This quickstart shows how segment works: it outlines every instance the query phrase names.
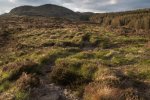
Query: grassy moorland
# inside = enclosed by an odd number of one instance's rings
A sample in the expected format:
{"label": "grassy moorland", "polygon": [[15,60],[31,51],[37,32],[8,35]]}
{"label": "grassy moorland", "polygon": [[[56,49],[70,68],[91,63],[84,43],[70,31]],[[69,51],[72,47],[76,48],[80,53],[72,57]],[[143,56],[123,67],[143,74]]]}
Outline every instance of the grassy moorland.
{"label": "grassy moorland", "polygon": [[[44,83],[40,80],[48,81],[44,85],[48,84],[53,83],[64,88],[71,90],[74,95],[80,99],[87,100],[150,100],[150,36],[149,34],[140,35],[134,34],[125,34],[114,32],[104,27],[100,27],[100,26],[96,24],[84,23],[70,23],[64,24],[67,22],[61,21],[55,22],[56,19],[51,19],[51,21],[44,19],[39,19],[39,20],[32,18],[21,18],[17,22],[14,16],[13,22],[6,19],[1,19],[4,21],[8,20],[7,24],[0,33],[0,41],[1,39],[0,48],[0,99],[3,100],[32,100],[33,94],[35,88],[39,88]],[[15,23],[23,24],[25,27],[18,28]],[[28,25],[34,19],[35,23]],[[37,25],[44,25],[42,27]],[[41,24],[43,22],[46,24]]]}

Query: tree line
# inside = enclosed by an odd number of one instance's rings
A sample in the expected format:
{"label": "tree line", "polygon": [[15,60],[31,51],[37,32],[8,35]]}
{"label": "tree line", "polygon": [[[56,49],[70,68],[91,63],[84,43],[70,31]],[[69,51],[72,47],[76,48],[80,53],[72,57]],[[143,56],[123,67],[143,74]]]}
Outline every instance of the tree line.
{"label": "tree line", "polygon": [[103,26],[111,26],[115,28],[116,27],[124,26],[129,28],[140,29],[144,29],[149,30],[150,28],[150,9],[141,9],[143,10],[128,11],[124,12],[110,13],[96,14],[92,16],[91,16],[89,20],[92,22],[94,22],[98,23]]}

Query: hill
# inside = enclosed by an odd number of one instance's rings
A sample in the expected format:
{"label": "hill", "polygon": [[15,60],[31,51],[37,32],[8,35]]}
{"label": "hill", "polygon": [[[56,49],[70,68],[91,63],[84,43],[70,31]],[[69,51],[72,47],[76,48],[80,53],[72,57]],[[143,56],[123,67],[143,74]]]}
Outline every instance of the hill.
{"label": "hill", "polygon": [[78,14],[77,14],[71,10],[67,8],[56,5],[48,4],[44,5],[38,6],[37,7],[31,6],[22,6],[15,8],[10,11],[10,14],[14,15],[18,15],[21,16],[19,15],[32,16],[36,16],[51,17],[58,17],[65,18],[74,19],[78,19]]}
{"label": "hill", "polygon": [[[0,16],[0,100],[150,100],[150,34],[150,30],[145,28],[141,29],[130,27],[126,24],[122,25],[118,24],[122,21],[126,23],[127,20],[136,22],[140,18],[140,23],[147,18],[149,14],[149,10],[145,10],[104,14],[96,14],[88,12],[84,13],[78,13],[77,15],[82,21],[71,20],[67,19],[68,15],[64,16],[63,12],[58,12],[56,17],[56,12],[62,10],[60,9],[52,13],[53,17],[48,14],[49,10],[51,10],[52,5],[38,6],[40,7],[25,6],[13,9],[10,13]],[[47,12],[42,12],[40,13],[46,15],[39,15],[39,10],[43,11],[45,8]],[[111,19],[108,24],[104,24],[109,18]],[[118,22],[113,26],[112,22]],[[58,15],[62,13],[62,16]]]}
{"label": "hill", "polygon": [[65,18],[78,21],[86,21],[95,23],[99,23],[102,26],[115,28],[126,27],[124,28],[129,28],[137,30],[143,29],[144,30],[149,30],[150,28],[150,9],[142,9],[130,11],[118,12],[102,13],[84,12],[75,12],[67,8],[56,5],[50,4],[44,4],[46,5],[36,6],[38,7],[30,6],[23,6],[17,7],[11,10],[9,14],[5,14],[2,16],[9,15],[14,15],[25,16],[29,16],[54,17]]}

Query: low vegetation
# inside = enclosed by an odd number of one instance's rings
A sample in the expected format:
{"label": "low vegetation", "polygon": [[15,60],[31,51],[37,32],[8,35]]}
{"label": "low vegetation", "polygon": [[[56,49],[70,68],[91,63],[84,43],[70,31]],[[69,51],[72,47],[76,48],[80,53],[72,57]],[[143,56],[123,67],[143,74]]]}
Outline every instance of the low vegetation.
{"label": "low vegetation", "polygon": [[[47,82],[53,83],[71,90],[72,91],[76,92],[76,96],[85,100],[146,100],[150,99],[150,67],[149,69],[150,61],[150,46],[149,48],[150,35],[148,34],[141,35],[116,33],[108,29],[103,27],[96,24],[84,23],[73,23],[63,24],[67,21],[62,22],[59,26],[58,22],[54,24],[55,19],[51,19],[51,25],[48,26],[38,27],[36,25],[30,28],[23,27],[22,29],[18,29],[14,26],[13,30],[7,27],[6,29],[0,32],[0,40],[2,40],[0,51],[0,100],[6,100],[10,98],[13,100],[26,100],[30,99],[30,94],[33,88],[38,88],[42,85],[41,81],[45,75],[49,75],[48,76]],[[20,17],[19,24],[22,18],[30,21],[35,20],[34,17]],[[46,18],[41,18],[40,21],[46,20]],[[14,22],[18,18],[13,17]],[[7,35],[2,35],[7,33]]]}

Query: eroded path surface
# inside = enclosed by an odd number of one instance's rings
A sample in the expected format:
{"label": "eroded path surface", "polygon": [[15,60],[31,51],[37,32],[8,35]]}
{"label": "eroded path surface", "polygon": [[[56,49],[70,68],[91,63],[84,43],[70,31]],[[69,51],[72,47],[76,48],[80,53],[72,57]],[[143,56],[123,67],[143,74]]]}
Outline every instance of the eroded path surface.
{"label": "eroded path surface", "polygon": [[64,87],[56,85],[56,84],[50,82],[49,79],[49,74],[51,71],[51,66],[45,66],[42,72],[43,72],[43,76],[40,76],[40,83],[41,85],[39,87],[35,88],[34,87],[31,91],[31,98],[30,96],[29,100],[81,100],[73,94],[74,93],[69,90],[64,88]]}

